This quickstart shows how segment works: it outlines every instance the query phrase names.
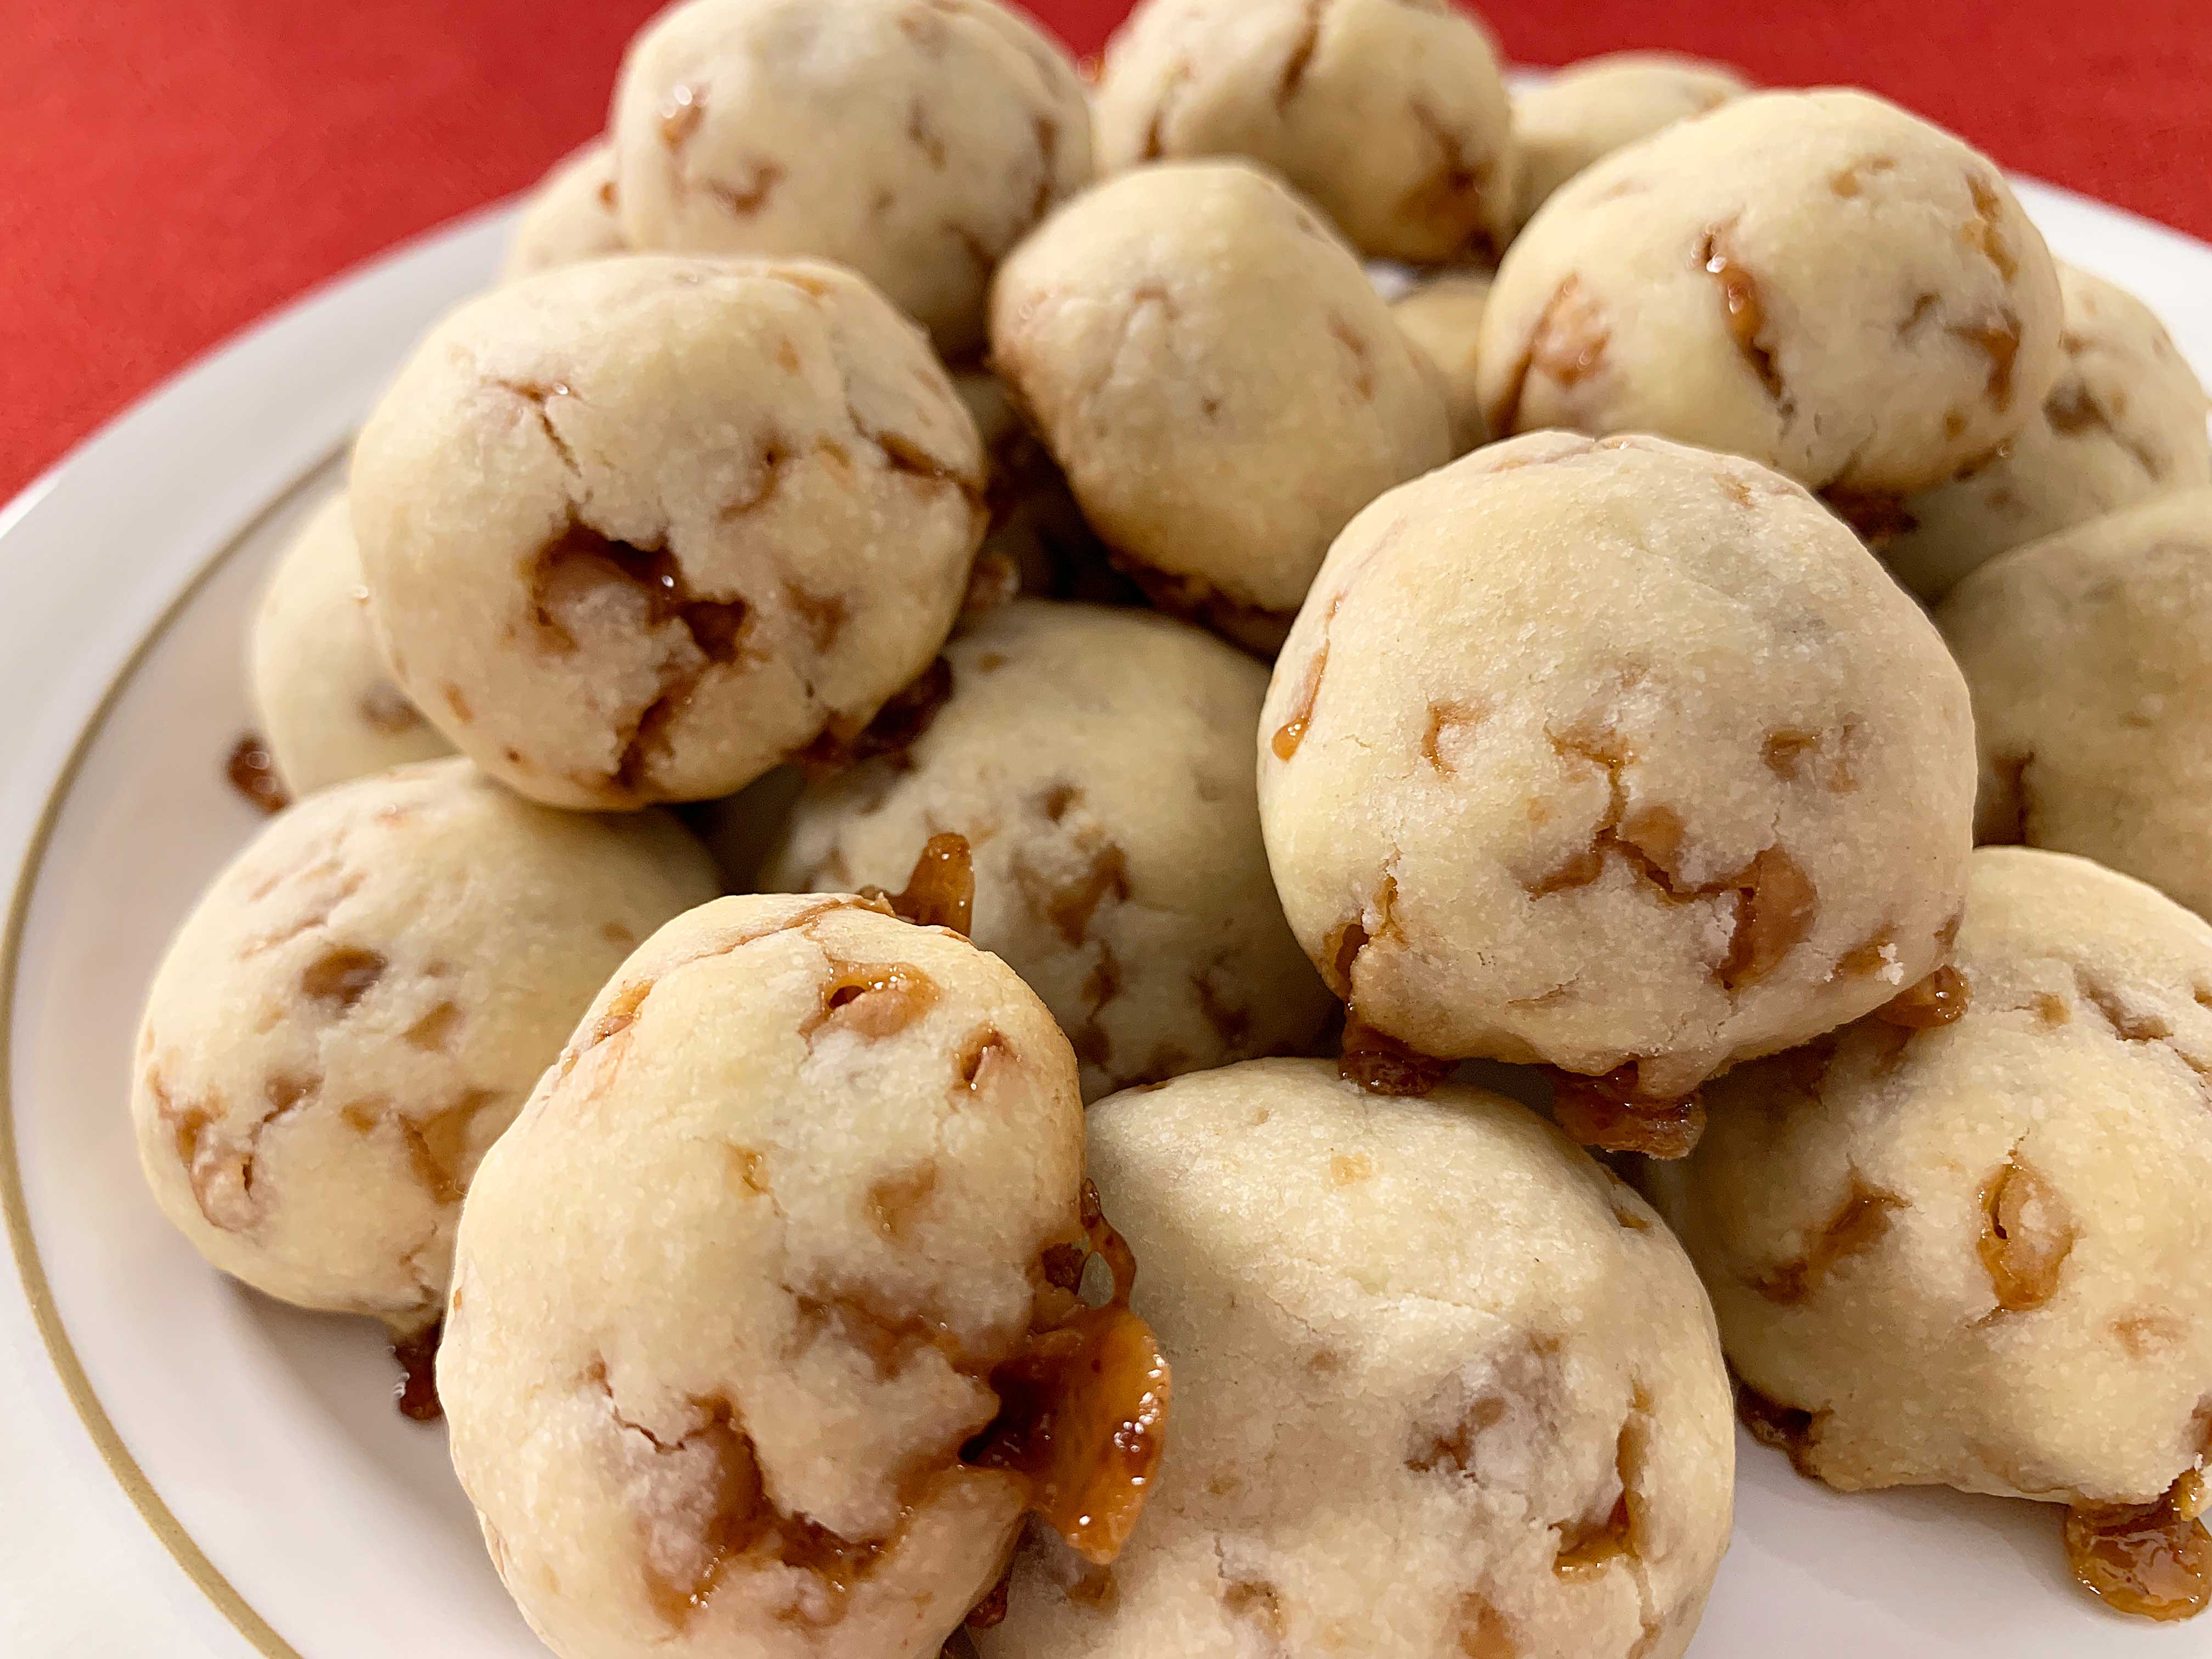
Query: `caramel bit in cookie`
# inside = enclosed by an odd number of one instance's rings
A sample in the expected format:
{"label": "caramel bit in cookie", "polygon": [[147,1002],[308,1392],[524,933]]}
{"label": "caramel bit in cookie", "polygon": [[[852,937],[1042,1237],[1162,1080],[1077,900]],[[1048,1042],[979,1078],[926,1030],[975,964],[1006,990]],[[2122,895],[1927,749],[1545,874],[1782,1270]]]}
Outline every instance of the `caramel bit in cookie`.
{"label": "caramel bit in cookie", "polygon": [[360,696],[356,709],[363,721],[375,731],[389,735],[401,735],[422,726],[422,720],[418,711],[390,682],[380,679],[370,685]]}
{"label": "caramel bit in cookie", "polygon": [[964,1464],[1019,1475],[1028,1486],[1030,1507],[1084,1559],[1102,1567],[1119,1556],[1149,1497],[1162,1450],[1170,1396],[1170,1370],[1149,1326],[1127,1308],[1136,1272],[1133,1256],[1102,1213],[1095,1185],[1085,1180],[1079,1208],[1089,1254],[1104,1259],[1111,1273],[1112,1296],[1098,1307],[1074,1301],[1070,1285],[1081,1284],[1081,1266],[1070,1269],[1064,1250],[1048,1250],[1042,1266],[1054,1296],[1040,1297],[1041,1307],[1066,1310],[1039,1320],[1019,1350],[993,1370],[990,1382],[1000,1402],[997,1416],[962,1451]]}
{"label": "caramel bit in cookie", "polygon": [[1947,964],[1935,969],[1875,1011],[1875,1017],[1887,1024],[1912,1030],[1931,1029],[1954,1024],[1966,1013],[1971,998],[1971,988],[1964,974],[1954,965]]}
{"label": "caramel bit in cookie", "polygon": [[1592,1078],[1553,1069],[1553,1117],[1559,1127],[1578,1144],[1607,1151],[1638,1152],[1654,1158],[1672,1159],[1685,1157],[1695,1147],[1705,1127],[1705,1109],[1698,1095],[1657,1099],[1638,1093],[1638,1062],[1632,1061],[1607,1074]]}
{"label": "caramel bit in cookie", "polygon": [[1640,1383],[1632,1384],[1631,1403],[1617,1439],[1615,1470],[1621,1491],[1612,1505],[1599,1520],[1554,1524],[1559,1540],[1553,1563],[1553,1573],[1561,1579],[1586,1580],[1601,1575],[1612,1562],[1621,1558],[1639,1559],[1638,1539],[1644,1504],[1637,1490],[1650,1433],[1650,1400]]}
{"label": "caramel bit in cookie", "polygon": [[926,1159],[902,1172],[877,1180],[869,1188],[867,1199],[871,1221],[880,1236],[890,1242],[902,1240],[909,1234],[918,1216],[927,1208],[939,1182],[939,1169],[933,1159]]}
{"label": "caramel bit in cookie", "polygon": [[226,760],[226,775],[232,789],[264,814],[275,815],[290,804],[290,796],[276,772],[274,759],[259,733],[248,731],[238,737]]}
{"label": "caramel bit in cookie", "polygon": [[1989,259],[2008,286],[2018,274],[2018,262],[1999,228],[2002,215],[2002,199],[1994,185],[1977,173],[1969,173],[1965,179],[1974,206],[1975,219],[1963,228],[1962,234],[1968,246],[1973,247]]}
{"label": "caramel bit in cookie", "polygon": [[586,611],[593,596],[612,585],[628,588],[643,599],[646,623],[655,629],[672,622],[681,623],[699,654],[711,664],[726,665],[737,659],[750,620],[750,608],[742,598],[718,599],[696,594],[677,559],[665,546],[645,546],[614,540],[580,523],[575,521],[539,553],[531,574],[533,620],[552,648],[565,654],[579,648],[574,620]]}
{"label": "caramel bit in cookie", "polygon": [[1371,351],[1366,341],[1341,315],[1331,313],[1328,328],[1332,335],[1345,349],[1351,359],[1352,388],[1362,402],[1371,402],[1376,392]]}
{"label": "caramel bit in cookie", "polygon": [[324,951],[301,973],[300,988],[309,998],[329,1006],[330,1012],[340,1017],[350,1012],[384,975],[390,963],[378,952],[351,946],[337,946]]}
{"label": "caramel bit in cookie", "polygon": [[411,1047],[425,1052],[438,1052],[449,1048],[462,1018],[462,1012],[458,1005],[451,1000],[441,1000],[418,1018],[402,1032],[402,1040]]}
{"label": "caramel bit in cookie", "polygon": [[1779,1264],[1753,1283],[1753,1287],[1765,1300],[1781,1306],[1796,1306],[1819,1290],[1832,1270],[1843,1261],[1874,1248],[1888,1232],[1894,1212],[1909,1207],[1907,1201],[1897,1194],[1872,1186],[1854,1169],[1844,1200],[1796,1259]]}
{"label": "caramel bit in cookie", "polygon": [[1089,860],[1079,874],[1056,882],[1049,880],[1024,861],[1016,863],[1014,875],[1033,914],[1049,924],[1069,949],[1080,947],[1088,939],[1088,930],[1099,905],[1109,898],[1118,903],[1128,901],[1132,890],[1126,854],[1117,843],[1108,842],[1091,848]]}
{"label": "caramel bit in cookie", "polygon": [[933,834],[916,859],[905,888],[894,894],[872,886],[863,890],[860,896],[887,908],[890,914],[917,926],[942,927],[965,936],[972,931],[975,884],[971,849],[966,838],[955,831]]}
{"label": "caramel bit in cookie", "polygon": [[1735,346],[1767,393],[1786,416],[1791,404],[1771,349],[1759,342],[1767,320],[1757,283],[1727,245],[1733,224],[1707,232],[1697,252],[1697,262],[1717,286],[1728,329]]}
{"label": "caramel bit in cookie", "polygon": [[659,132],[663,143],[672,150],[680,149],[691,137],[704,117],[704,107],[697,88],[681,83],[671,89],[658,110]]}
{"label": "caramel bit in cookie", "polygon": [[904,757],[905,751],[927,732],[953,690],[954,679],[951,661],[940,654],[916,679],[887,700],[870,721],[860,726],[834,716],[813,740],[791,757],[816,780],[879,757]]}
{"label": "caramel bit in cookie", "polygon": [[669,1517],[666,1525],[684,1527],[672,1550],[647,1548],[641,1564],[650,1598],[665,1624],[682,1632],[711,1600],[732,1561],[749,1557],[756,1565],[778,1564],[806,1577],[775,1615],[779,1621],[818,1629],[842,1620],[853,1592],[898,1540],[853,1540],[776,1507],[767,1493],[753,1444],[726,1398],[694,1400],[705,1421],[667,1442],[619,1414],[602,1364],[594,1366],[592,1379],[606,1395],[608,1410],[624,1433],[636,1437],[656,1463],[666,1462],[671,1476],[693,1488],[680,1517]]}
{"label": "caramel bit in cookie", "polygon": [[842,594],[819,595],[797,583],[787,580],[782,586],[783,597],[789,611],[798,620],[813,649],[818,653],[830,652],[850,619],[850,606]]}
{"label": "caramel bit in cookie", "polygon": [[1279,110],[1285,109],[1297,94],[1318,46],[1322,19],[1326,0],[1306,0],[1300,19],[1299,32],[1292,42],[1279,76],[1273,99]]}
{"label": "caramel bit in cookie", "polygon": [[1811,881],[1788,853],[1777,845],[1759,853],[1747,871],[1730,881],[1736,889],[1735,915],[1729,952],[1717,972],[1722,984],[1733,993],[1765,978],[1810,933],[1817,914],[1817,893]]}
{"label": "caramel bit in cookie", "polygon": [[1577,277],[1570,275],[1559,284],[1537,318],[1522,359],[1498,404],[1486,412],[1491,432],[1507,435],[1517,431],[1528,380],[1531,373],[1539,370],[1561,387],[1573,388],[1598,372],[1609,341],[1609,328],[1596,301],[1585,294]]}
{"label": "caramel bit in cookie", "polygon": [[1012,1052],[1004,1036],[994,1029],[986,1029],[970,1039],[961,1053],[959,1063],[959,1073],[962,1085],[970,1092],[979,1091],[982,1087],[983,1074],[995,1059],[1011,1059]]}
{"label": "caramel bit in cookie", "polygon": [[801,1027],[801,1033],[811,1043],[817,1031],[825,1027],[872,1041],[894,1036],[926,1014],[938,1000],[938,986],[919,969],[905,963],[878,964],[842,964],[824,987],[819,1008]]}
{"label": "caramel bit in cookie", "polygon": [[2000,410],[2008,410],[2012,403],[2014,366],[2021,343],[2020,319],[2009,311],[2000,313],[1994,320],[1970,325],[1954,325],[1948,331],[1956,338],[1984,353],[1989,362],[1985,394],[1992,404]]}
{"label": "caramel bit in cookie", "polygon": [[1432,224],[1449,231],[1458,246],[1459,254],[1476,263],[1494,264],[1497,251],[1492,235],[1482,222],[1489,189],[1496,170],[1491,159],[1470,156],[1460,133],[1420,96],[1409,99],[1408,112],[1438,153],[1438,166],[1427,178],[1412,188],[1400,204],[1399,213],[1418,223]]}
{"label": "caramel bit in cookie", "polygon": [[1454,756],[1465,734],[1487,717],[1486,707],[1475,703],[1455,701],[1432,703],[1429,706],[1427,723],[1419,750],[1425,763],[1440,773],[1451,775],[1459,769]]}
{"label": "caramel bit in cookie", "polygon": [[1298,684],[1290,714],[1272,736],[1270,748],[1276,759],[1286,763],[1293,757],[1310,725],[1328,653],[1327,635],[1309,661]]}
{"label": "caramel bit in cookie", "polygon": [[1978,1197],[1983,1218],[1977,1249],[2001,1310],[2011,1314],[2042,1307],[2057,1291],[2060,1273],[2078,1235],[2069,1210],[2055,1188],[2030,1165],[2021,1159],[2016,1150],[1982,1182]]}
{"label": "caramel bit in cookie", "polygon": [[634,1024],[643,1004],[653,988],[653,981],[644,980],[625,985],[609,1000],[605,1010],[579,1047],[579,1052],[591,1048],[626,1030]]}
{"label": "caramel bit in cookie", "polygon": [[735,216],[749,217],[761,211],[787,173],[781,164],[768,160],[753,160],[740,177],[734,179],[715,177],[700,179],[700,186],[723,208]]}
{"label": "caramel bit in cookie", "polygon": [[1735,1401],[1738,1419],[1758,1443],[1786,1454],[1798,1474],[1813,1480],[1821,1479],[1812,1456],[1822,1425],[1828,1414],[1826,1410],[1810,1411],[1775,1401],[1744,1382],[1738,1381]]}
{"label": "caramel bit in cookie", "polygon": [[1838,198],[1851,199],[1862,194],[1866,179],[1870,177],[1894,171],[1897,166],[1895,159],[1885,154],[1856,161],[1831,175],[1830,185],[1832,191]]}
{"label": "caramel bit in cookie", "polygon": [[2204,1476],[2192,1469],[2185,1473],[2158,1503],[2142,1506],[2069,1505],[2064,1525],[2065,1548],[2075,1579],[2116,1612],[2164,1622],[2193,1618],[2212,1601],[2212,1540],[2200,1519],[2209,1496]]}
{"label": "caramel bit in cookie", "polygon": [[1370,1093],[1389,1097],[1424,1097],[1448,1077],[1455,1061],[1426,1055],[1361,1020],[1355,1012],[1347,1012],[1339,1064],[1340,1077]]}
{"label": "caramel bit in cookie", "polygon": [[1011,1559],[994,1584],[967,1613],[963,1621],[964,1628],[981,1630],[994,1628],[1003,1622],[1008,1613],[1012,1564]]}
{"label": "caramel bit in cookie", "polygon": [[1462,1597],[1458,1612],[1457,1641],[1460,1654],[1466,1659],[1522,1659],[1522,1651],[1516,1641],[1514,1626],[1487,1597],[1472,1591]]}
{"label": "caramel bit in cookie", "polygon": [[443,1414],[436,1385],[435,1362],[442,1331],[442,1320],[436,1320],[410,1334],[392,1338],[391,1353],[399,1367],[400,1376],[394,1389],[394,1402],[401,1414],[416,1422],[428,1423],[437,1421]]}

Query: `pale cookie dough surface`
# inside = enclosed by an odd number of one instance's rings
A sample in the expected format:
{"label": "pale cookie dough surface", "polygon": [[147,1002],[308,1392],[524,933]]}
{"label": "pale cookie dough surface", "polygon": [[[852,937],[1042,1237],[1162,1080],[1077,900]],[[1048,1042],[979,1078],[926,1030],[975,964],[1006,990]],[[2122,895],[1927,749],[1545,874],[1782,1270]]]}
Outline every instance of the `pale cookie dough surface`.
{"label": "pale cookie dough surface", "polygon": [[1042,998],[1075,1046],[1087,1099],[1122,1086],[1311,1042],[1332,1001],[1282,919],[1261,843],[1250,748],[1268,676],[1251,658],[1184,623],[1148,613],[1023,599],[990,612],[949,645],[952,695],[912,748],[814,784],[801,796],[760,884],[773,890],[899,889],[930,835],[948,829],[966,836],[975,858],[975,942],[1004,959]]}
{"label": "pale cookie dough surface", "polygon": [[1176,1368],[1176,1424],[1141,1528],[1111,1569],[1093,1569],[1034,1528],[1016,1559],[1006,1623],[975,1635],[982,1659],[1245,1659],[1256,1653],[1445,1659],[1506,1654],[1672,1659],[1688,1644],[1730,1530],[1734,1450],[1729,1393],[1709,1310],[1680,1249],[1635,1194],[1533,1115],[1496,1095],[1449,1084],[1425,1101],[1376,1099],[1340,1080],[1326,1060],[1259,1060],[1115,1097],[1091,1113],[1091,1171],[1140,1264],[1133,1300]]}
{"label": "pale cookie dough surface", "polygon": [[502,782],[550,805],[602,808],[727,795],[816,739],[848,738],[929,665],[958,611],[983,524],[981,454],[973,423],[920,332],[857,276],[822,263],[641,256],[552,269],[468,302],[434,329],[370,416],[353,457],[352,513],[378,624],[399,685],[450,739]]}
{"label": "pale cookie dough surface", "polygon": [[1548,1063],[1593,1076],[1634,1062],[1641,1093],[1677,1096],[1731,1060],[1790,1046],[1870,1010],[1938,964],[1964,895],[1973,783],[1966,689],[1928,619],[1841,524],[1799,487],[1750,463],[1641,436],[1597,441],[1553,432],[1491,446],[1377,501],[1340,537],[1278,662],[1260,726],[1260,806],[1273,872],[1292,927],[1324,975],[1366,1022],[1426,1054]]}
{"label": "pale cookie dough surface", "polygon": [[1742,76],[1725,64],[1668,52],[1626,52],[1595,57],[1565,67],[1512,99],[1512,118],[1518,179],[1515,200],[1515,227],[1525,222],[1567,180],[1601,158],[1683,119],[1701,114],[1751,90]]}
{"label": "pale cookie dough surface", "polygon": [[393,684],[374,631],[347,498],[340,490],[315,510],[269,574],[251,623],[246,650],[249,690],[258,726],[285,788],[295,798],[340,781],[450,752],[453,747]]}
{"label": "pale cookie dough surface", "polygon": [[632,43],[617,85],[611,118],[623,231],[638,249],[817,256],[852,267],[926,326],[947,353],[971,352],[982,340],[985,295],[995,263],[1059,202],[1091,180],[1091,118],[1084,87],[1063,50],[1020,12],[990,0],[691,0],[662,13]]}
{"label": "pale cookie dough surface", "polygon": [[1246,162],[1164,163],[1112,177],[1060,211],[1008,258],[993,290],[992,358],[1060,464],[1089,522],[1158,602],[1261,649],[1277,644],[1337,531],[1378,493],[1448,459],[1450,439],[1442,393],[1350,251],[1287,189]]}
{"label": "pale cookie dough surface", "polygon": [[1755,459],[1844,501],[1881,502],[1945,482],[2022,428],[2057,374],[2060,300],[2055,269],[2044,243],[1994,165],[1946,131],[1860,92],[1831,91],[1747,95],[1614,153],[1561,186],[1507,252],[1484,322],[1480,370],[1491,430],[1500,434],[1553,426],[1592,432],[1646,431]]}
{"label": "pale cookie dough surface", "polygon": [[325,789],[271,821],[209,890],[173,939],[149,991],[134,1069],[131,1108],[142,1164],[163,1212],[212,1264],[273,1297],[307,1307],[376,1315],[403,1327],[434,1317],[444,1297],[460,1199],[484,1151],[507,1126],[605,976],[655,927],[719,890],[703,850],[658,812],[617,818],[557,813],[514,798],[456,757],[404,769]]}
{"label": "pale cookie dough surface", "polygon": [[2002,552],[2152,497],[2212,484],[2212,438],[2208,438],[2206,392],[2154,314],[2131,294],[2082,270],[2058,267],[2064,306],[2060,376],[2021,431],[1966,477],[1903,503],[1911,526],[1881,546],[1882,558],[1907,586],[1932,604],[1966,575]]}
{"label": "pale cookie dough surface", "polygon": [[1465,453],[1487,441],[1477,368],[1481,319],[1494,282],[1489,273],[1446,272],[1422,280],[1391,303],[1391,313],[1411,343],[1435,365],[1445,388],[1455,455]]}
{"label": "pale cookie dough surface", "polygon": [[629,251],[617,216],[614,155],[611,143],[603,137],[591,141],[557,162],[532,191],[516,223],[502,272],[503,280],[512,280],[556,265],[617,255]]}
{"label": "pale cookie dough surface", "polygon": [[1977,838],[2081,854],[2147,882],[2202,915],[2212,915],[2212,489],[2198,489],[2153,501],[1999,556],[1955,587],[1936,614],[1972,691],[1980,766]]}
{"label": "pale cookie dough surface", "polygon": [[1492,40],[1474,16],[1443,0],[1146,0],[1107,46],[1094,101],[1101,171],[1113,171],[1157,160],[1247,155],[1277,172],[1330,216],[1354,246],[1370,256],[1429,264],[1474,254],[1493,258],[1510,232],[1514,174],[1509,100]]}
{"label": "pale cookie dough surface", "polygon": [[2005,848],[1978,851],[1957,957],[1971,1000],[1955,1024],[1916,1030],[1868,1018],[1808,1048],[1741,1068],[1713,1088],[1709,1131],[1689,1160],[1650,1170],[1653,1188],[1706,1279],[1732,1364],[1774,1405],[1799,1412],[1793,1454],[1804,1471],[1841,1488],[1937,1483],[1985,1492],[2097,1504],[2154,1502],[2204,1452],[2212,1382],[2212,1286],[2201,1268],[2212,1243],[2212,927],[2146,887],[2081,859]]}
{"label": "pale cookie dough surface", "polygon": [[1046,1248],[1076,1238],[1084,1131],[1073,1055],[1043,1007],[1005,966],[947,931],[912,927],[842,897],[749,897],[701,908],[655,934],[616,975],[479,1174],[464,1221],[438,1375],[456,1465],[502,1578],[538,1632],[565,1659],[684,1655],[929,1659],[998,1573],[1025,1504],[1022,1481],[961,1464],[961,1448],[997,1411],[988,1375],[1028,1334]]}

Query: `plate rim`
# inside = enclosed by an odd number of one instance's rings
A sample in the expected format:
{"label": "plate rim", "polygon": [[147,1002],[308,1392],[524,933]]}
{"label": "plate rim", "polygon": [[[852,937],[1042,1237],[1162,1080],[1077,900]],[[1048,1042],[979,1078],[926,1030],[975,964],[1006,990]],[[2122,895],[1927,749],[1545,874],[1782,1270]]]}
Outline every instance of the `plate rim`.
{"label": "plate rim", "polygon": [[[153,604],[143,601],[88,648],[75,684],[44,700],[27,736],[0,733],[0,857],[9,888],[4,924],[0,926],[0,1221],[37,1345],[22,1345],[26,1361],[45,1360],[84,1437],[140,1520],[203,1599],[261,1659],[305,1659],[235,1588],[186,1530],[139,1464],[89,1382],[46,1277],[23,1187],[13,1087],[15,1010],[27,919],[56,827],[84,764],[137,672],[185,610],[243,544],[349,443],[362,411],[341,415],[326,409],[301,415],[276,463],[237,469],[254,481],[251,506],[228,512],[228,525],[173,564],[145,565],[125,575],[118,588],[126,595],[164,576],[173,585]],[[471,240],[502,240],[524,198],[514,196],[449,219],[355,264],[194,356],[76,444],[0,508],[0,561],[9,560],[15,538],[58,515],[64,534],[82,487],[96,487],[114,460],[185,424],[192,410],[220,405],[232,377],[357,332],[355,311],[406,272],[436,270]],[[2212,263],[2212,244],[2120,206],[2010,171],[2005,176],[2030,203],[2094,219],[2169,250]],[[207,510],[219,510],[220,487],[208,490]],[[17,1345],[0,1326],[0,1353]],[[453,302],[441,299],[423,321]]]}

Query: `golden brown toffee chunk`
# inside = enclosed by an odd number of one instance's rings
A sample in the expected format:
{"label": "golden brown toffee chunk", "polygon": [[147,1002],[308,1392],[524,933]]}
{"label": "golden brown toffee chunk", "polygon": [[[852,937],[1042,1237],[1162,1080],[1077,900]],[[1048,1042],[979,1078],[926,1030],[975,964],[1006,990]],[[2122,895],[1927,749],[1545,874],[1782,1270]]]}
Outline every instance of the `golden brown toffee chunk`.
{"label": "golden brown toffee chunk", "polygon": [[885,902],[892,913],[919,926],[944,927],[965,936],[972,931],[975,884],[971,852],[965,836],[949,831],[933,835],[917,858],[906,888],[891,895],[873,888],[863,890],[862,897]]}
{"label": "golden brown toffee chunk", "polygon": [[1956,967],[1947,964],[1937,969],[1875,1012],[1878,1018],[1889,1024],[1913,1030],[1933,1029],[1954,1024],[1967,1012],[1971,992],[1967,981]]}

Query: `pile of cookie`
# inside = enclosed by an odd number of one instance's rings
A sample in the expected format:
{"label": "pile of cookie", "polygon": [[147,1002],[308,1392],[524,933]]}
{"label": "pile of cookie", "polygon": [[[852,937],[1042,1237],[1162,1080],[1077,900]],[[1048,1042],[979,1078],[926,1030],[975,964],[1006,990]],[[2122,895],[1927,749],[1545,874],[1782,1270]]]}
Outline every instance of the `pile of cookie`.
{"label": "pile of cookie", "polygon": [[1859,92],[1758,92],[1718,66],[1648,56],[1597,60],[1512,95],[1483,27],[1439,0],[1147,0],[1090,70],[996,0],[684,0],[632,43],[605,137],[555,170],[520,220],[506,280],[434,327],[360,433],[348,482],[275,570],[252,629],[249,671],[283,808],[183,924],[147,1000],[132,1109],[155,1197],[210,1262],[273,1297],[388,1322],[523,1615],[561,1655],[1125,1656],[1344,1653],[1670,1658],[1688,1644],[1729,1534],[1736,1419],[1834,1487],[1930,1483],[2062,1505],[2076,1573],[2123,1611],[2180,1618],[2212,1595],[2201,1469],[2212,1433],[2212,493],[2204,394],[2154,317],[2106,281],[2057,265],[1996,167],[1952,135]]}

